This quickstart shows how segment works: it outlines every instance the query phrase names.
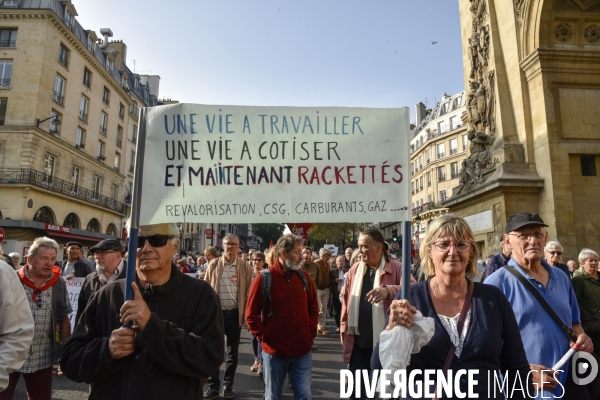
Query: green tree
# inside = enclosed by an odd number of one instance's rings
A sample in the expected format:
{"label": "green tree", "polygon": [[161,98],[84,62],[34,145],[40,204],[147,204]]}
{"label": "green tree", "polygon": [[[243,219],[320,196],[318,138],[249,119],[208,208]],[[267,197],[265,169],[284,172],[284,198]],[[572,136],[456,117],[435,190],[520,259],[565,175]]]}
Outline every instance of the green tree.
{"label": "green tree", "polygon": [[262,239],[264,247],[268,247],[271,241],[275,244],[277,241],[283,234],[285,228],[285,224],[277,223],[271,223],[269,224],[252,224],[252,230],[254,235],[259,237]]}
{"label": "green tree", "polygon": [[356,247],[356,242],[358,238],[360,231],[366,230],[371,223],[318,223],[312,228],[309,235],[309,240],[313,249],[321,248],[325,244],[333,244],[344,248],[348,246]]}

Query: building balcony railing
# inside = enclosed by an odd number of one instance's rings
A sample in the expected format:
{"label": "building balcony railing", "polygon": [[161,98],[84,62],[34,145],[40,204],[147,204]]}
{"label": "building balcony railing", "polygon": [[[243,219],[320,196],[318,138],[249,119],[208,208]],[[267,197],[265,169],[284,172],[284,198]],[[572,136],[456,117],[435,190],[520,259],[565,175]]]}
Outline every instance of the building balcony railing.
{"label": "building balcony railing", "polygon": [[132,114],[137,120],[139,113],[139,108],[137,106],[133,105],[131,105],[130,108],[130,114]]}
{"label": "building balcony railing", "polygon": [[6,89],[10,88],[11,79],[0,79],[0,88]]}
{"label": "building balcony railing", "polygon": [[445,175],[440,175],[438,178],[438,182],[444,182],[446,179]]}
{"label": "building balcony railing", "polygon": [[106,127],[101,125],[99,129],[99,131],[102,135],[106,136]]}
{"label": "building balcony railing", "polygon": [[88,115],[88,114],[83,111],[80,110],[79,115],[79,119],[87,123]]}
{"label": "building balcony railing", "polygon": [[0,184],[28,184],[62,194],[113,210],[121,214],[125,214],[125,204],[87,189],[82,188],[78,184],[58,179],[54,177],[49,177],[44,173],[31,169],[0,169]]}
{"label": "building balcony railing", "polygon": [[451,174],[451,179],[455,179],[459,177],[459,173],[458,172],[454,172],[452,173]]}
{"label": "building balcony railing", "polygon": [[1,41],[0,42],[0,47],[9,47],[13,48],[16,47],[16,40],[3,40]]}
{"label": "building balcony railing", "polygon": [[79,143],[75,145],[76,148],[82,150],[84,150],[85,146],[85,143]]}
{"label": "building balcony railing", "polygon": [[425,212],[436,209],[441,207],[438,203],[430,202],[429,202],[416,207],[412,209],[412,215],[415,216],[424,212]]}
{"label": "building balcony railing", "polygon": [[117,147],[121,148],[122,146],[122,139],[117,138],[116,143]]}
{"label": "building balcony railing", "polygon": [[106,160],[106,156],[100,155],[98,155],[97,158],[99,161],[104,162]]}
{"label": "building balcony railing", "polygon": [[56,91],[54,91],[53,94],[53,100],[62,105],[64,104],[64,96],[60,93]]}
{"label": "building balcony railing", "polygon": [[68,59],[66,54],[62,55],[59,55],[58,59],[59,63],[63,65],[64,67],[68,67]]}
{"label": "building balcony railing", "polygon": [[438,159],[440,159],[444,157],[445,155],[445,153],[443,152],[439,153],[438,154]]}

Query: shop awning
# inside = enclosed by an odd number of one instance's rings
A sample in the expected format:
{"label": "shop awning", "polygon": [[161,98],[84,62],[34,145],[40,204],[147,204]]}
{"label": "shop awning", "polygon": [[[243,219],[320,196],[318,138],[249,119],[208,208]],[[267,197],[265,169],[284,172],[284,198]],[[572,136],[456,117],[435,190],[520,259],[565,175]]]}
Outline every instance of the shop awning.
{"label": "shop awning", "polygon": [[91,237],[60,232],[50,231],[46,231],[46,232],[49,236],[62,237],[74,240],[86,241],[90,241],[98,243],[99,242],[103,240],[102,238]]}

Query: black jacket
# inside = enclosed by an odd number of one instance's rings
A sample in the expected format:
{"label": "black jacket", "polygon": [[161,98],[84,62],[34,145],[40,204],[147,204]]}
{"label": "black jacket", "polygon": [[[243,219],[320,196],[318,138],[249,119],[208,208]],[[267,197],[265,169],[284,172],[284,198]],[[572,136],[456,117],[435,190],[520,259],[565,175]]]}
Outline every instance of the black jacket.
{"label": "black jacket", "polygon": [[[89,300],[93,294],[99,290],[102,286],[107,285],[105,281],[99,278],[97,270],[85,276],[86,278],[82,285],[78,299],[78,306],[76,316],[75,323],[77,323],[84,310],[87,305]],[[123,267],[117,279],[124,279],[126,276],[127,263],[126,260],[123,260]]]}
{"label": "black jacket", "polygon": [[[83,261],[79,260],[74,265],[74,277],[79,278],[84,278],[91,273],[92,273],[92,269],[85,263]],[[69,260],[65,260],[61,268],[61,275],[63,274],[66,267],[67,267],[68,261]]]}
{"label": "black jacket", "polygon": [[127,357],[115,360],[111,359],[108,343],[112,331],[121,327],[119,320],[119,311],[124,301],[125,279],[107,284],[92,296],[75,329],[63,348],[60,363],[61,369],[68,378],[76,382],[86,382],[91,384],[89,399],[129,400],[134,399],[160,399],[195,400],[202,399],[202,379],[210,376],[219,369],[224,357],[224,332],[222,314],[218,297],[207,282],[189,277],[172,267],[169,282],[146,291],[140,287],[140,291],[152,314],[144,330],[140,332],[135,352]]}

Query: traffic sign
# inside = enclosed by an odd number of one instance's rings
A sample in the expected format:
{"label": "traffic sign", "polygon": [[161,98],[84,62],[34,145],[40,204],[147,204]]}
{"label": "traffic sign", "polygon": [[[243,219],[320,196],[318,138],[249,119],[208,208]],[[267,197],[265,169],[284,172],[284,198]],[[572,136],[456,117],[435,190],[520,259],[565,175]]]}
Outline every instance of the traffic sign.
{"label": "traffic sign", "polygon": [[396,251],[398,251],[400,247],[400,246],[398,242],[392,242],[390,245],[391,250]]}
{"label": "traffic sign", "polygon": [[5,237],[5,232],[1,227],[0,229],[0,242],[4,241]]}

